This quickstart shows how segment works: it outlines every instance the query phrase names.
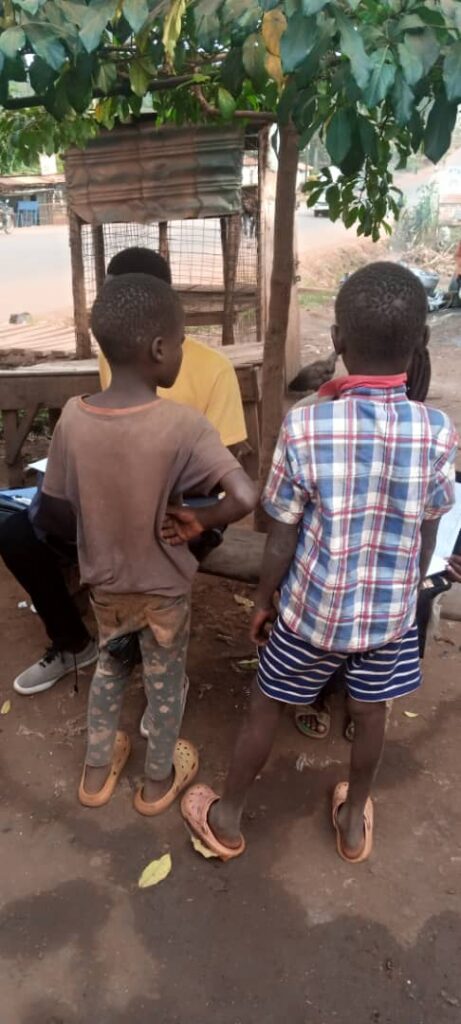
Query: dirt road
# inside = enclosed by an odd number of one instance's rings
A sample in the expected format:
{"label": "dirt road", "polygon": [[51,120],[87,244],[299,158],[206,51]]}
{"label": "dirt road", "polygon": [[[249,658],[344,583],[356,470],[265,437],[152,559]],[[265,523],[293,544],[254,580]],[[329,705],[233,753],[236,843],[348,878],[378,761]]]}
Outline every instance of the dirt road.
{"label": "dirt road", "polygon": [[[111,805],[99,811],[83,810],[76,801],[76,787],[82,762],[88,671],[82,676],[77,695],[71,677],[43,695],[25,699],[11,693],[11,677],[38,654],[44,638],[35,615],[16,607],[22,592],[0,571],[0,610],[3,632],[1,700],[12,698],[12,710],[1,719],[2,745],[0,979],[3,1024],[221,1024],[441,1024],[452,1024],[459,1019],[461,928],[461,809],[459,779],[459,665],[460,625],[442,627],[446,639],[434,644],[426,665],[426,686],[420,695],[395,706],[376,796],[376,849],[370,864],[352,869],[337,858],[329,816],[329,795],[335,782],[344,777],[349,749],[341,735],[342,707],[338,707],[332,738],[324,745],[301,738],[287,714],[269,766],[253,789],[244,826],[249,848],[241,861],[223,866],[194,854],[176,808],[152,822],[138,817],[130,805],[142,765],[144,743],[136,734],[143,703],[139,680],[130,687],[123,722],[134,738],[134,757]],[[249,676],[236,670],[236,661],[249,654],[246,611],[233,601],[231,585],[202,578],[196,589],[193,636],[190,657],[191,695],[183,732],[200,747],[202,778],[220,786],[232,740],[245,702]],[[169,850],[173,860],[172,874],[156,888],[139,890],[136,882],[146,863]]]}

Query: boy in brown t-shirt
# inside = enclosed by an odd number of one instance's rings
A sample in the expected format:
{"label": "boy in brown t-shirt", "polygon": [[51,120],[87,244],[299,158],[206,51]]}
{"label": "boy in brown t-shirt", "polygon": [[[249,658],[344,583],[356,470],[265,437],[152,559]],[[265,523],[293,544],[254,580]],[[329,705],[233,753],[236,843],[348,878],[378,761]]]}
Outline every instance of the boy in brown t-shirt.
{"label": "boy in brown t-shirt", "polygon": [[111,387],[91,397],[72,399],[65,408],[52,439],[39,516],[41,526],[52,534],[72,536],[76,531],[82,581],[90,585],[100,638],[100,655],[89,698],[87,754],[78,797],[85,806],[100,806],[109,800],[131,750],[127,734],[116,731],[124,689],[133,662],[119,654],[138,641],[143,663],[149,734],[144,784],[135,797],[135,808],[141,813],[152,816],[167,808],[198,771],[198,755],[192,744],[178,738],[183,709],[183,695],[190,612],[190,591],[197,564],[186,543],[170,544],[161,535],[168,506],[179,504],[183,492],[207,494],[219,484],[225,496],[216,505],[183,514],[181,540],[190,540],[204,530],[238,520],[255,506],[255,487],[205,418],[192,409],[157,397],[156,386],[171,387],[180,368],[184,321],[180,300],[168,284],[144,274],[130,274],[109,280],[95,302],[92,314],[92,330],[112,369]]}

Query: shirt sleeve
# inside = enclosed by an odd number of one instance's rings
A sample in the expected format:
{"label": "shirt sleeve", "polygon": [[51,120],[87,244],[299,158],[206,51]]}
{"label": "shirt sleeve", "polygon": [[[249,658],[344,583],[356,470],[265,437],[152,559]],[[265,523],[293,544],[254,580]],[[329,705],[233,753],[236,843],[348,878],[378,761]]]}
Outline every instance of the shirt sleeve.
{"label": "shirt sleeve", "polygon": [[185,494],[197,494],[208,495],[224,477],[230,472],[240,468],[239,463],[223,444],[218,433],[203,416],[199,416],[199,424],[194,433],[193,442],[190,446],[190,455],[180,474],[175,486],[175,491]]}
{"label": "shirt sleeve", "polygon": [[448,420],[439,435],[438,442],[438,449],[443,448],[435,463],[433,473],[428,490],[424,512],[424,519],[437,519],[444,515],[455,504],[455,461],[457,453],[459,439],[455,428]]}
{"label": "shirt sleeve", "polygon": [[263,508],[271,518],[288,525],[294,525],[299,523],[303,517],[306,504],[310,501],[311,495],[300,475],[294,442],[290,435],[287,417],[282,427],[274,454],[271,468],[262,499]]}
{"label": "shirt sleeve", "polygon": [[234,367],[230,364],[218,373],[209,396],[206,407],[203,411],[209,421],[217,430],[224,445],[228,446],[236,444],[245,440],[247,436],[242,400],[237,376]]}
{"label": "shirt sleeve", "polygon": [[67,480],[65,446],[65,435],[62,422],[60,418],[54,430],[48,454],[47,466],[42,486],[42,492],[50,496],[64,500],[69,500],[67,492]]}

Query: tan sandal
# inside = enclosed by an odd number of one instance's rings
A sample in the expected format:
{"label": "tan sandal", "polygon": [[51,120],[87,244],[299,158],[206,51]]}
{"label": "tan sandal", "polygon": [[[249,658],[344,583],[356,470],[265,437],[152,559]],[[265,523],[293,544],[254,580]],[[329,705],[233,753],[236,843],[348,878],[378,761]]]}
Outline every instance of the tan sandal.
{"label": "tan sandal", "polygon": [[131,751],[131,744],[129,738],[125,732],[117,731],[113,751],[111,764],[109,774],[102,788],[96,793],[87,793],[84,787],[86,764],[84,767],[78,791],[78,799],[83,806],[96,808],[107,804],[111,798],[114,792],[122,771],[127,761]]}
{"label": "tan sandal", "polygon": [[198,837],[209,850],[223,861],[227,861],[243,854],[246,846],[243,836],[238,847],[234,848],[228,847],[219,841],[212,831],[208,823],[208,816],[210,808],[219,798],[208,785],[198,785],[191,788],[183,798],[181,804],[181,813],[192,834]]}
{"label": "tan sandal", "polygon": [[332,806],[332,822],[336,832],[336,836],[337,852],[342,859],[351,864],[357,864],[366,861],[369,857],[372,851],[373,845],[374,812],[373,803],[370,797],[366,801],[364,812],[364,844],[359,854],[353,857],[346,854],[342,846],[341,835],[337,819],[339,808],[346,802],[349,785],[346,781],[336,785],[333,795]]}
{"label": "tan sandal", "polygon": [[169,808],[176,798],[196,777],[199,767],[199,757],[197,749],[188,741],[180,739],[176,744],[173,760],[174,776],[173,784],[164,796],[157,801],[149,802],[144,800],[142,786],[137,791],[134,798],[134,807],[139,813],[145,816],[156,816]]}

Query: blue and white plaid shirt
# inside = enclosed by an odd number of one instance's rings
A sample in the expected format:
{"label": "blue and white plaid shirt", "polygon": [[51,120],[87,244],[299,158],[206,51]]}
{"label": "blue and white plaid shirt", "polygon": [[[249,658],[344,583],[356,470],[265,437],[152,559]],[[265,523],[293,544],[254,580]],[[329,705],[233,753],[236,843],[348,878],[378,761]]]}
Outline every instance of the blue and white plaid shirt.
{"label": "blue and white plaid shirt", "polygon": [[321,649],[336,651],[362,651],[375,649],[404,634],[415,620],[418,587],[422,521],[441,517],[454,504],[454,462],[459,438],[445,413],[408,400],[404,385],[391,388],[360,386],[342,392],[340,399],[295,407],[284,420],[263,498],[263,507],[271,517],[285,524],[301,524],[296,552],[281,592],[280,613],[287,628]]}

